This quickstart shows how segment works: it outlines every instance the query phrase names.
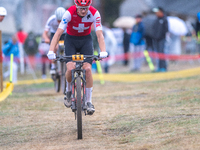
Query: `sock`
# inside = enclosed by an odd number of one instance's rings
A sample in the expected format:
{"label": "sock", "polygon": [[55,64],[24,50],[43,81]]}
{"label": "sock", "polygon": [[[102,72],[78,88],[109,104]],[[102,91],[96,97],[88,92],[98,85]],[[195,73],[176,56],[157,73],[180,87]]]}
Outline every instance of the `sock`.
{"label": "sock", "polygon": [[89,88],[86,88],[86,102],[88,102],[92,103],[92,95],[93,87]]}
{"label": "sock", "polygon": [[52,63],[51,65],[51,69],[55,69],[55,67],[56,69],[55,64]]}
{"label": "sock", "polygon": [[72,89],[71,82],[67,82],[66,80],[66,89],[67,93],[68,91],[72,91],[70,90]]}

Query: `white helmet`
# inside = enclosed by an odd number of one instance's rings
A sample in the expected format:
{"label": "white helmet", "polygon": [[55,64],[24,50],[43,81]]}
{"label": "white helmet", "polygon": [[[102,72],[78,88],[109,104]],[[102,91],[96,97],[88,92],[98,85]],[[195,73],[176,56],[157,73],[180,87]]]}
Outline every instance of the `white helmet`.
{"label": "white helmet", "polygon": [[5,8],[4,7],[0,7],[0,16],[6,16],[7,14],[7,12]]}
{"label": "white helmet", "polygon": [[63,16],[66,10],[66,9],[62,7],[58,7],[55,12],[55,13],[57,20],[62,20],[62,16]]}

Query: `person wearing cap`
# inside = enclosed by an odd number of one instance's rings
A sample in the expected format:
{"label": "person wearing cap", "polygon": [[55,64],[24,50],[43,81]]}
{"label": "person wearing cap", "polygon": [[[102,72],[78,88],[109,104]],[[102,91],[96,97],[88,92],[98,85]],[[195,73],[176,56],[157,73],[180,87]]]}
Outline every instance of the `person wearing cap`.
{"label": "person wearing cap", "polygon": [[2,22],[4,18],[7,14],[7,12],[5,8],[4,7],[0,7],[0,22]]}
{"label": "person wearing cap", "polygon": [[130,47],[133,52],[133,66],[131,70],[131,72],[141,71],[140,70],[143,58],[143,52],[145,48],[144,35],[144,26],[142,20],[142,15],[137,15],[135,16],[136,22],[137,23],[133,26],[132,33],[130,39]]}
{"label": "person wearing cap", "polygon": [[[167,18],[164,11],[161,7],[156,7],[158,8],[153,8],[152,12],[153,11],[156,14],[157,18],[154,23],[153,27],[154,33],[154,38],[153,36],[154,41],[154,45],[155,51],[156,51],[160,54],[165,54],[164,45],[165,47],[166,38],[166,34],[168,31],[168,23]],[[157,68],[156,72],[166,72],[167,70],[167,64],[165,59],[163,58],[158,58],[158,61]]]}
{"label": "person wearing cap", "polygon": [[[10,57],[12,53],[14,58],[13,62],[12,67],[13,65],[13,76],[12,81],[13,83],[17,82],[17,78],[18,64],[20,56],[18,41],[18,39],[16,35],[14,34],[10,40],[3,45],[2,50],[3,53],[5,57],[4,58],[3,64],[4,68],[10,68]],[[4,79],[8,77],[9,77],[10,73],[10,69],[6,70],[8,71],[4,71],[3,76]]]}

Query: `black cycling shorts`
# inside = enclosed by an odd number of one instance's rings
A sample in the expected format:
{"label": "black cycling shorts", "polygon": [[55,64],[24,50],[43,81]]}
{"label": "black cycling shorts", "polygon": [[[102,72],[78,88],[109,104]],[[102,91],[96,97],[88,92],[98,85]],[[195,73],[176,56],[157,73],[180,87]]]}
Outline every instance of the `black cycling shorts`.
{"label": "black cycling shorts", "polygon": [[[92,36],[90,34],[86,36],[73,36],[66,34],[65,39],[65,52],[66,56],[70,56],[78,53],[85,55],[93,55],[93,45]],[[86,62],[87,62],[91,64],[92,66],[92,60],[88,58],[87,58],[83,61]],[[69,58],[66,62],[66,63],[73,60],[70,59]]]}
{"label": "black cycling shorts", "polygon": [[[64,40],[65,38],[65,33],[61,35],[60,40]],[[50,44],[52,40],[55,33],[51,33],[50,42]]]}

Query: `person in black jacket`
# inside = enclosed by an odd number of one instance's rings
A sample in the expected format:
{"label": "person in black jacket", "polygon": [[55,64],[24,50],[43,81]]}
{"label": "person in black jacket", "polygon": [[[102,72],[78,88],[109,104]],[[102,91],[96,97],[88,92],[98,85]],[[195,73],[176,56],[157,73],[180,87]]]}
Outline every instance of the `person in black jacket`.
{"label": "person in black jacket", "polygon": [[131,33],[130,33],[127,31],[129,30],[124,28],[123,30],[124,34],[123,39],[123,46],[124,54],[125,58],[123,64],[125,66],[127,66],[129,62],[128,59],[129,44],[130,41]]}
{"label": "person in black jacket", "polygon": [[157,68],[157,72],[166,72],[167,70],[167,64],[165,58],[164,58],[160,56],[164,56],[162,54],[165,54],[164,48],[166,39],[166,34],[168,31],[168,23],[167,18],[165,14],[163,9],[161,7],[155,8],[154,7],[153,11],[156,14],[157,18],[155,21],[154,26],[153,24],[154,36],[154,47],[156,51],[160,54],[162,55],[157,55],[159,56]]}
{"label": "person in black jacket", "polygon": [[196,25],[195,28],[197,40],[197,47],[199,55],[200,53],[200,12],[198,12],[197,15]]}

